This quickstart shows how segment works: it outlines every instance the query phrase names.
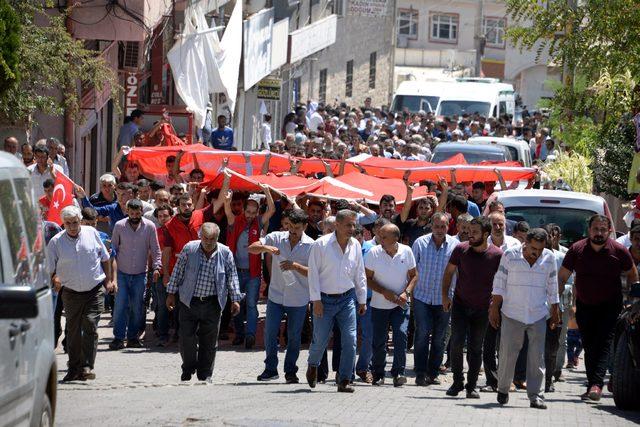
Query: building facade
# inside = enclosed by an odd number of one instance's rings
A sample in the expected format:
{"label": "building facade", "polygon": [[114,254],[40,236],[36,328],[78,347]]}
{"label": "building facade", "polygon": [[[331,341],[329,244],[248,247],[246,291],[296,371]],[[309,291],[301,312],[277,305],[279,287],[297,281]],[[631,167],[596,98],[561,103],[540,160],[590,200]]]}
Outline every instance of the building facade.
{"label": "building facade", "polygon": [[[488,0],[456,0],[443,2],[434,0],[398,0],[396,33],[397,43],[395,58],[395,66],[410,67],[429,67],[451,69],[469,69],[475,74],[498,78],[513,85],[519,94],[523,104],[533,109],[541,98],[549,97],[553,94],[545,83],[548,79],[559,79],[558,70],[548,65],[548,57],[544,55],[536,59],[536,50],[522,51],[507,40],[506,33],[510,21],[504,1]],[[476,65],[480,63],[480,73],[476,73]]]}

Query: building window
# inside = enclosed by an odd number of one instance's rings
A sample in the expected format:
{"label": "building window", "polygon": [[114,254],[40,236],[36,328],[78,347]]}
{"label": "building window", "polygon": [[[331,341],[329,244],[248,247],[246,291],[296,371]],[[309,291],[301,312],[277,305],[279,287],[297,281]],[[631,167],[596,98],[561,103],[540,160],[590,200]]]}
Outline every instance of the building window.
{"label": "building window", "polygon": [[353,91],[353,60],[351,60],[347,62],[346,69],[346,79],[345,96],[348,97],[352,97]]}
{"label": "building window", "polygon": [[433,14],[431,17],[431,27],[430,38],[432,41],[436,41],[450,43],[457,43],[459,19],[458,15],[450,14]]}
{"label": "building window", "polygon": [[320,70],[319,79],[319,102],[324,103],[326,103],[327,80],[327,79],[327,68]]}
{"label": "building window", "polygon": [[505,46],[505,36],[506,18],[500,18],[484,17],[483,22],[482,31],[485,37],[487,46],[502,48],[506,47]]}
{"label": "building window", "polygon": [[398,34],[399,36],[403,36],[409,39],[417,39],[418,35],[418,11],[411,9],[398,9],[398,23],[397,21]]}
{"label": "building window", "polygon": [[370,55],[369,72],[369,88],[371,89],[375,89],[376,79],[376,67],[377,53],[373,51]]}
{"label": "building window", "polygon": [[292,88],[293,96],[293,104],[297,106],[300,102],[301,98],[301,79],[302,78],[298,77],[293,79],[293,90]]}

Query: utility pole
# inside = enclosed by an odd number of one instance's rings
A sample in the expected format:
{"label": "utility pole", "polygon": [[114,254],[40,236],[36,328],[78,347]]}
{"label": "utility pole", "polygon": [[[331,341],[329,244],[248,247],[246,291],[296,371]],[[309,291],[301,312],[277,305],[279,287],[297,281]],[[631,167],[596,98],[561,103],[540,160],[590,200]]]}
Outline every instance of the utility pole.
{"label": "utility pole", "polygon": [[475,35],[474,37],[476,53],[475,64],[475,73],[476,77],[480,77],[481,75],[482,55],[483,57],[485,42],[485,36],[482,27],[484,10],[483,12],[484,0],[478,0],[478,4],[477,15],[475,22]]}

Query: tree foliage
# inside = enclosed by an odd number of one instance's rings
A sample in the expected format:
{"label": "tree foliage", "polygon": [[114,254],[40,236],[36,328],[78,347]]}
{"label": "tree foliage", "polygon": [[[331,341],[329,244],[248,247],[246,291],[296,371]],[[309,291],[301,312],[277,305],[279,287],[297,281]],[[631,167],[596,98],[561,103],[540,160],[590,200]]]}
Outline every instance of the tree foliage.
{"label": "tree foliage", "polygon": [[631,116],[627,116],[616,126],[611,126],[603,130],[601,140],[595,151],[594,160],[591,165],[594,171],[595,185],[596,191],[613,195],[626,200],[630,196],[627,192],[627,182],[634,155],[635,128],[631,120]]}
{"label": "tree foliage", "polygon": [[12,7],[8,4],[6,0],[0,0],[0,93],[4,92],[19,81],[20,74],[18,69],[19,59],[18,51],[20,43],[20,31],[21,31],[19,19]]}
{"label": "tree foliage", "polygon": [[0,121],[7,123],[29,122],[36,111],[51,115],[60,115],[67,111],[74,117],[80,118],[80,82],[101,89],[106,84],[111,84],[114,89],[118,86],[115,73],[98,53],[85,48],[83,41],[74,39],[67,31],[65,23],[66,16],[56,9],[46,8],[41,0],[4,0],[12,7],[20,21],[21,30],[19,46],[17,50],[18,62],[17,70],[20,80],[13,83],[4,93],[0,93]]}
{"label": "tree foliage", "polygon": [[508,32],[509,39],[522,49],[536,49],[539,59],[547,55],[550,64],[557,66],[573,77],[568,85],[559,84],[554,87],[554,96],[549,105],[553,110],[552,120],[561,140],[579,153],[592,158],[591,167],[594,172],[596,190],[626,198],[626,183],[634,152],[635,134],[629,120],[629,113],[640,110],[640,8],[637,0],[549,0],[541,2],[537,0],[506,0],[507,8],[513,23]]}

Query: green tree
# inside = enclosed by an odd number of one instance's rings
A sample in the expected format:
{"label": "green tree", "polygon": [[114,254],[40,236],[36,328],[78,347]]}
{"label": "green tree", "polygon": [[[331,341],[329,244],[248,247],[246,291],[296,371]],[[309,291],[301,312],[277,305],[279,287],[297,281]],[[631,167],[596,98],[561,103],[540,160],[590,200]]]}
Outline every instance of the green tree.
{"label": "green tree", "polygon": [[[610,89],[618,89],[629,76],[640,76],[640,8],[637,0],[609,0],[605,2],[598,0],[549,0],[542,2],[535,0],[506,0],[507,10],[514,22],[508,31],[509,39],[522,49],[536,49],[539,57],[547,51],[551,62],[563,68],[587,84],[580,89],[574,85],[557,88],[555,105],[574,115],[588,114],[601,109],[611,98],[613,91],[597,90],[606,88],[606,82],[618,83]],[[606,106],[610,113],[606,119],[616,123],[629,108],[629,101]],[[593,86],[600,81],[600,86]]]}
{"label": "green tree", "polygon": [[549,0],[542,2],[535,0],[506,0],[507,9],[512,19],[512,25],[508,32],[509,39],[522,49],[536,49],[539,58],[548,55],[550,63],[563,68],[566,84],[554,86],[554,96],[550,103],[553,125],[561,140],[577,152],[592,159],[591,166],[594,173],[596,190],[622,197],[627,196],[626,183],[634,152],[635,133],[630,131],[628,115],[640,106],[640,89],[638,78],[640,74],[640,8],[637,0]]}
{"label": "green tree", "polygon": [[20,32],[21,30],[18,16],[6,0],[0,0],[0,93],[4,92],[9,88],[16,84],[19,79],[19,69],[18,71],[19,58],[18,51],[20,43]]}
{"label": "green tree", "polygon": [[29,123],[35,111],[51,115],[61,115],[66,111],[76,118],[80,118],[80,83],[95,86],[98,90],[110,83],[113,88],[118,88],[116,74],[96,52],[85,48],[82,40],[76,40],[67,32],[65,22],[66,15],[53,8],[50,0],[44,3],[40,0],[0,0],[8,4],[19,18],[21,28],[19,44],[17,50],[17,75],[21,78],[13,81],[5,91],[0,93],[0,122],[9,123]]}

